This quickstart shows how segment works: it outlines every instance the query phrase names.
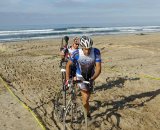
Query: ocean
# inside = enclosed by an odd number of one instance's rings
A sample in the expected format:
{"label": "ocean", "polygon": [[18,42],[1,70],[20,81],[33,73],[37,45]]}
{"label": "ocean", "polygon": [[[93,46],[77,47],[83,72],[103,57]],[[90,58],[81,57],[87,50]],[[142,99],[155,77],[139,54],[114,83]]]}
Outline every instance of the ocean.
{"label": "ocean", "polygon": [[63,35],[73,36],[90,35],[90,36],[95,35],[101,35],[126,34],[139,34],[155,32],[160,32],[160,26],[135,26],[131,27],[77,27],[59,28],[52,28],[30,29],[26,29],[2,30],[0,28],[0,42],[18,41],[25,40],[39,39],[54,38],[59,38],[65,36]]}

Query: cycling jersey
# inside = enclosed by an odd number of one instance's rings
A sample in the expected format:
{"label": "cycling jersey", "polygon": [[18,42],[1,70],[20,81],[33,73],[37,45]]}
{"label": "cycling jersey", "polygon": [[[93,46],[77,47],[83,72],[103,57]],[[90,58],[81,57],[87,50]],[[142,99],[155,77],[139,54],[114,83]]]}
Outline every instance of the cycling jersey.
{"label": "cycling jersey", "polygon": [[[91,48],[91,51],[89,55],[88,56],[84,55],[83,50],[81,49],[79,49],[73,52],[72,57],[71,55],[70,59],[75,65],[76,63],[76,74],[77,80],[83,80],[81,81],[85,80],[89,81],[89,79],[93,76],[94,72],[95,64],[97,62],[101,62],[101,56],[100,51],[96,48]],[[88,86],[86,84],[82,83],[78,83],[78,85],[81,89],[85,90],[89,90]]]}
{"label": "cycling jersey", "polygon": [[80,75],[81,77],[84,76],[82,77],[86,79],[84,80],[89,80],[94,73],[95,63],[97,62],[101,62],[101,58],[100,51],[96,48],[91,48],[91,51],[89,55],[88,56],[84,55],[84,54],[82,49],[79,49],[73,52],[72,56],[70,58],[71,61],[75,63],[77,68],[76,73],[76,74],[79,78]]}
{"label": "cycling jersey", "polygon": [[71,46],[68,50],[69,56],[70,58],[74,52],[75,51],[78,49],[73,49]]}

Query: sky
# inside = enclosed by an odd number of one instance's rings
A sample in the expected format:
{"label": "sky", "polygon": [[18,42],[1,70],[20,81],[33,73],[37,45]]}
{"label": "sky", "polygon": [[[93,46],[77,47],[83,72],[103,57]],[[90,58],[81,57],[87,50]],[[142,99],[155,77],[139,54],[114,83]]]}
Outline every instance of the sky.
{"label": "sky", "polygon": [[0,0],[0,27],[22,26],[26,25],[39,26],[45,26],[49,25],[56,26],[77,26],[75,25],[84,26],[117,26],[140,25],[160,25],[160,0]]}

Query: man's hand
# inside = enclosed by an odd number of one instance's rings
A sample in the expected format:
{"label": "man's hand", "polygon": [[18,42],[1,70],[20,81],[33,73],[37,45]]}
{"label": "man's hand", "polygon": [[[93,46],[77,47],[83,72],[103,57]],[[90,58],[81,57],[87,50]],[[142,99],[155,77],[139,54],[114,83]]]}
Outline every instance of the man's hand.
{"label": "man's hand", "polygon": [[65,91],[69,89],[69,85],[68,87],[69,83],[69,80],[66,80],[65,83],[64,89]]}
{"label": "man's hand", "polygon": [[90,85],[90,86],[94,86],[93,85],[94,80],[93,79],[89,79]]}
{"label": "man's hand", "polygon": [[92,79],[90,79],[89,82],[90,82],[90,86],[89,91],[93,93],[94,93],[94,86],[93,88],[94,84],[94,80]]}
{"label": "man's hand", "polygon": [[66,80],[65,82],[65,86],[68,86],[69,82],[68,81],[70,80]]}

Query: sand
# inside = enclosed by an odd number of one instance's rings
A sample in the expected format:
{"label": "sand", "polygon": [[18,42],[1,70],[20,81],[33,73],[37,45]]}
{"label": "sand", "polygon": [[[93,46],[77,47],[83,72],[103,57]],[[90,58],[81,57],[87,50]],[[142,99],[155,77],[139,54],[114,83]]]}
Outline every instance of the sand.
{"label": "sand", "polygon": [[[89,130],[117,130],[121,129],[126,130],[160,130],[160,59],[160,33],[152,33],[143,35],[139,34],[119,35],[97,36],[93,37],[94,42],[94,46],[101,50],[102,58],[102,74],[96,79],[95,92],[91,97],[90,101],[92,113],[91,114],[93,121],[90,123]],[[60,57],[59,56],[59,46],[62,39],[47,39],[43,40],[35,40],[16,42],[0,43],[0,75],[14,93],[19,99],[30,107],[37,115],[47,130],[60,130],[61,126],[52,115],[53,111],[53,103],[55,95],[59,90],[61,82],[59,64]],[[29,111],[26,110],[10,93],[0,81],[0,101],[1,105],[0,114],[0,118],[1,130],[40,130],[42,129]]]}

